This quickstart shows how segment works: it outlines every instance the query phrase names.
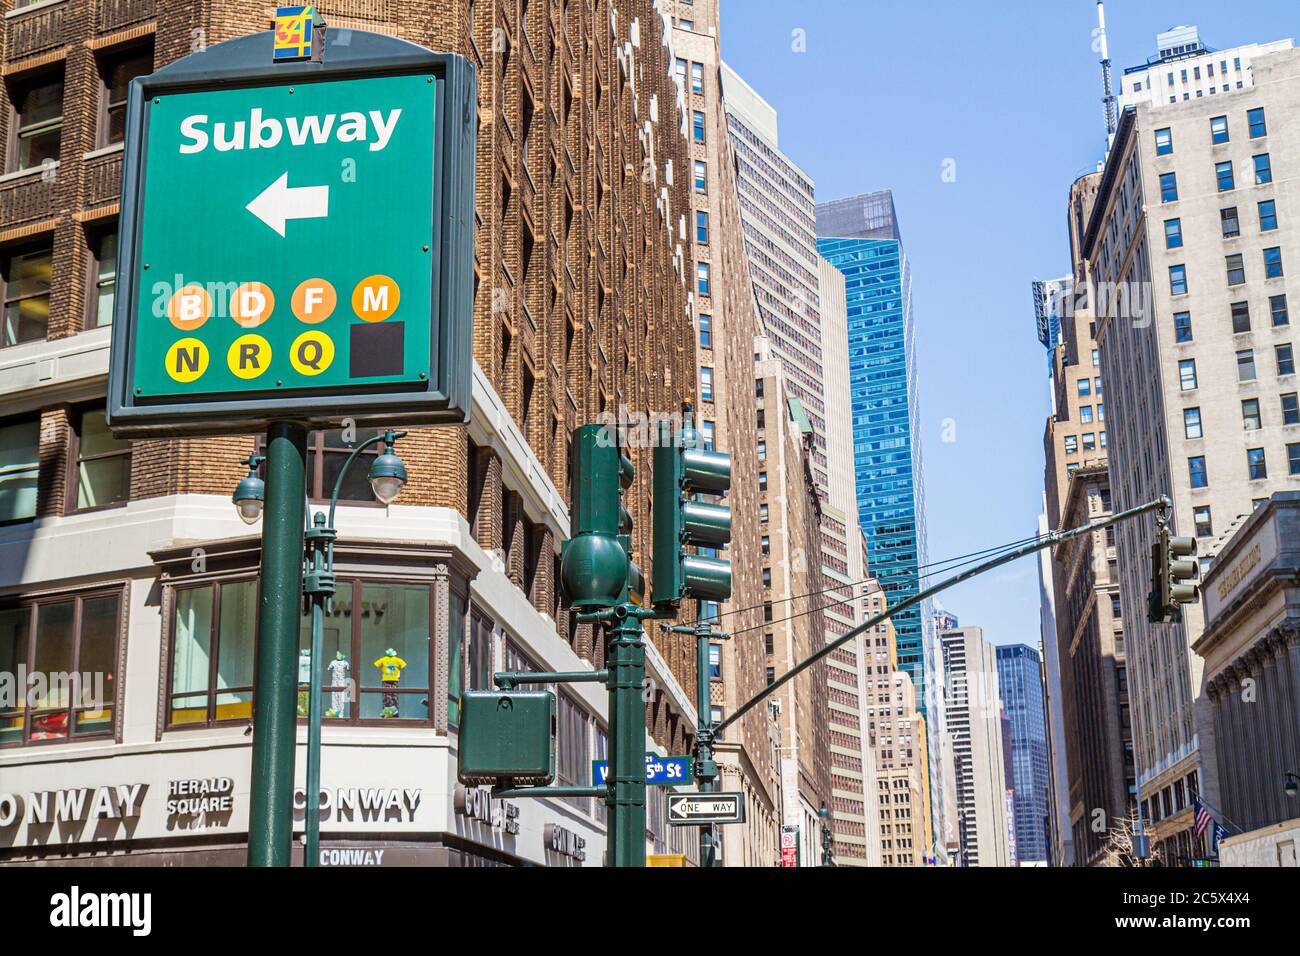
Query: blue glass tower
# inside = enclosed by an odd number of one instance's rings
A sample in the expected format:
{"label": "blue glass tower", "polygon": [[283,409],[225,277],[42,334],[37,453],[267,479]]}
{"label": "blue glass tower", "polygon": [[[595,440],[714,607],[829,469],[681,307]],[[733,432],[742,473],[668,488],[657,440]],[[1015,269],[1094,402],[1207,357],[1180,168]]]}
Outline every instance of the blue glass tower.
{"label": "blue glass tower", "polygon": [[[856,491],[859,519],[868,540],[869,573],[880,581],[892,606],[918,593],[927,559],[914,335],[911,305],[911,275],[898,227],[891,191],[887,190],[817,205],[818,252],[845,275]],[[918,711],[926,714],[927,694],[927,649],[931,644],[929,607],[916,606],[894,618],[899,666],[913,679]]]}
{"label": "blue glass tower", "polygon": [[1034,648],[1019,644],[996,647],[999,692],[1011,726],[1011,753],[1006,756],[1010,760],[1014,791],[1015,838],[1019,861],[1047,861],[1047,828],[1049,779],[1044,697],[1039,654]]}

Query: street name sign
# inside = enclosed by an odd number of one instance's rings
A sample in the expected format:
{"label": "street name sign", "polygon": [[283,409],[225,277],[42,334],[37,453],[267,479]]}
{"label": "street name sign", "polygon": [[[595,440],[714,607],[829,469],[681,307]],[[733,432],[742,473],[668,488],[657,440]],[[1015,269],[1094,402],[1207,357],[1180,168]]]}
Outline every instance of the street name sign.
{"label": "street name sign", "polygon": [[667,822],[671,825],[707,825],[745,823],[745,811],[744,794],[739,792],[726,793],[688,793],[667,795]]}
{"label": "street name sign", "polygon": [[[693,758],[689,756],[662,756],[652,753],[646,753],[645,758],[646,784],[654,786],[682,786],[690,784],[692,777]],[[604,786],[608,779],[608,761],[599,760],[592,762],[592,778],[594,786]]]}
{"label": "street name sign", "polygon": [[466,59],[361,30],[323,30],[321,62],[273,62],[273,30],[218,44],[133,81],[129,89],[118,271],[109,394],[110,425],[124,436],[257,432],[276,419],[336,428],[347,418],[358,424],[436,424],[465,421],[470,406],[476,78]]}

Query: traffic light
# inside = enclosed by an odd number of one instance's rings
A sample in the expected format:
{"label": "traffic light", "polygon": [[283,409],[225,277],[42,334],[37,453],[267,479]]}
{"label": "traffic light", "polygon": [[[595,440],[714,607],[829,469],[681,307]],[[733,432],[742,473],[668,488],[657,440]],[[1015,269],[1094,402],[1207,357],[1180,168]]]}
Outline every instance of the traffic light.
{"label": "traffic light", "polygon": [[1149,614],[1149,621],[1156,623],[1182,621],[1182,604],[1198,601],[1199,589],[1194,582],[1200,570],[1196,560],[1197,546],[1195,538],[1172,536],[1167,526],[1161,526],[1151,549],[1152,579]]}
{"label": "traffic light", "polygon": [[686,424],[673,436],[670,423],[660,422],[654,456],[653,546],[654,556],[653,605],[674,605],[687,596],[709,601],[726,601],[731,595],[731,567],[728,561],[687,553],[686,546],[714,548],[729,543],[731,535],[731,508],[694,499],[697,493],[724,495],[730,487],[731,471],[730,455],[703,449],[699,434]]}
{"label": "traffic light", "polygon": [[571,519],[572,537],[563,543],[561,559],[561,586],[570,605],[575,608],[607,608],[639,599],[644,589],[642,572],[631,560],[632,517],[622,502],[622,495],[632,484],[634,476],[633,462],[619,448],[615,434],[601,424],[579,426],[573,434],[570,483],[572,496]]}

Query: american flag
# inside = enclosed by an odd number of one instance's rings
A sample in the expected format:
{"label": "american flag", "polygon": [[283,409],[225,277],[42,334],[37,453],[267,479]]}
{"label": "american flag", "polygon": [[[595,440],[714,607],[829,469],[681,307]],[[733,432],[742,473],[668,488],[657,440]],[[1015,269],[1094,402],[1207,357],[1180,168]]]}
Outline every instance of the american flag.
{"label": "american flag", "polygon": [[1213,821],[1208,809],[1197,800],[1194,803],[1194,833],[1197,838],[1201,837]]}

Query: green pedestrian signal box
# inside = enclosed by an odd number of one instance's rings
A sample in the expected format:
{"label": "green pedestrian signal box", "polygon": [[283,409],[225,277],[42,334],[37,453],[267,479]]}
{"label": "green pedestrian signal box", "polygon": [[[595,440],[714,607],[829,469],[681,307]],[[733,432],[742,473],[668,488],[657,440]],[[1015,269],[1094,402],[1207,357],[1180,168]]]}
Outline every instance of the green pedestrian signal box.
{"label": "green pedestrian signal box", "polygon": [[685,551],[687,546],[712,550],[731,541],[731,512],[728,506],[698,499],[697,494],[723,496],[731,486],[731,456],[704,448],[698,432],[686,425],[673,436],[669,422],[660,422],[654,454],[653,557],[652,603],[657,607],[675,605],[685,597],[711,601],[726,601],[730,596],[732,583],[730,562],[713,557]]}
{"label": "green pedestrian signal box", "polygon": [[474,209],[475,77],[468,60],[363,30],[326,30],[321,62],[274,63],[270,30],[216,45],[133,81],[129,93],[109,401],[110,424],[120,435],[255,432],[271,421],[291,419],[326,428],[348,418],[360,424],[459,422],[467,418],[470,392]]}
{"label": "green pedestrian signal box", "polygon": [[556,697],[552,691],[513,691],[467,691],[462,695],[458,761],[458,780],[468,785],[542,786],[551,782],[555,775],[555,756],[553,732],[556,714]]}

